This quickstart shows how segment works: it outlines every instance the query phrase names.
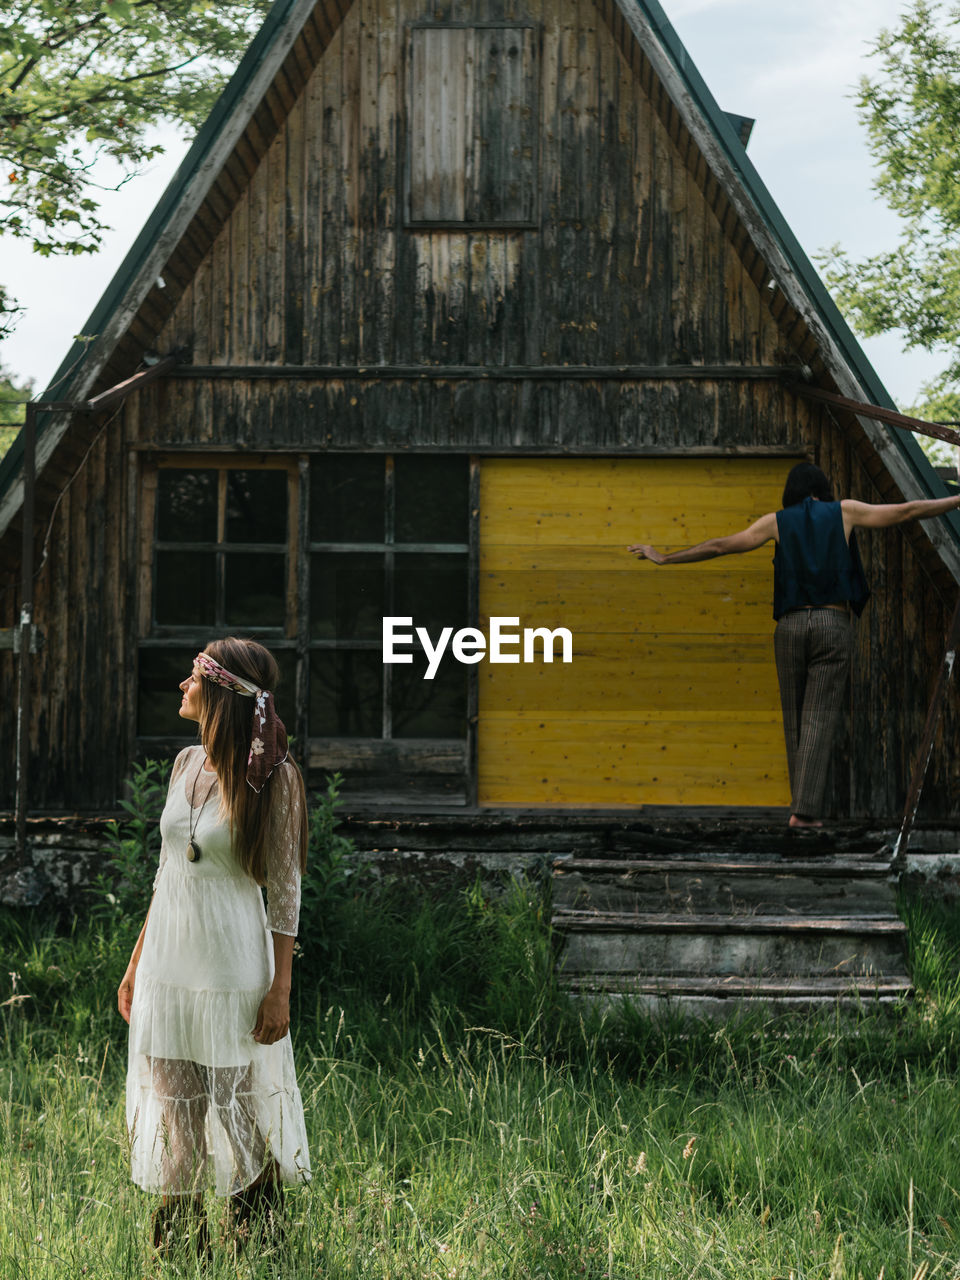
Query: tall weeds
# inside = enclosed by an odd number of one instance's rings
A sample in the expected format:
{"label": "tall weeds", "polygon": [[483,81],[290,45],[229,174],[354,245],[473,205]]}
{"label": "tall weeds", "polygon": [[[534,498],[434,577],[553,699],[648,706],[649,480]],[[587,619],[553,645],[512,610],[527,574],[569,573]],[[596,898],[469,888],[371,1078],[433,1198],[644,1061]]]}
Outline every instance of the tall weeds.
{"label": "tall weeds", "polygon": [[[553,985],[549,929],[539,884],[520,882],[489,898],[479,886],[437,897],[356,868],[337,826],[335,780],[322,821],[315,819],[311,866],[318,883],[306,895],[296,977],[299,1007],[294,1034],[314,1167],[313,1182],[290,1195],[288,1243],[254,1251],[236,1266],[219,1246],[208,1276],[411,1280],[516,1279],[679,1280],[685,1277],[799,1280],[960,1280],[960,1096],[956,1090],[960,916],[953,910],[905,902],[918,998],[890,1018],[841,1022],[835,1017],[743,1020],[728,1027],[656,1023],[628,1009],[602,1016],[567,1006]],[[115,988],[126,962],[115,904],[65,922],[39,913],[0,913],[0,1258],[0,1280],[143,1276],[150,1201],[128,1183],[123,1112],[126,1030],[115,1010]],[[131,892],[141,881],[141,857],[128,850]],[[183,1259],[164,1274],[200,1274]]]}

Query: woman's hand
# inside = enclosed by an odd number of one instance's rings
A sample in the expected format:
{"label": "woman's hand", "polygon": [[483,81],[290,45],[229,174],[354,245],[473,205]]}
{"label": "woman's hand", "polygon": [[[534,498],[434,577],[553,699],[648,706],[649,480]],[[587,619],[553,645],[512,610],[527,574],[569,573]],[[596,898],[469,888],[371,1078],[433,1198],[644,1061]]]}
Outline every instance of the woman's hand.
{"label": "woman's hand", "polygon": [[627,547],[628,551],[642,559],[647,559],[657,564],[663,564],[665,561],[665,556],[653,547],[645,544],[635,544]]}
{"label": "woman's hand", "polygon": [[136,965],[132,964],[127,968],[118,990],[118,1009],[125,1022],[129,1023],[134,990],[136,971]]}
{"label": "woman's hand", "polygon": [[289,994],[271,987],[260,1004],[252,1037],[259,1043],[265,1045],[275,1044],[289,1032],[290,1022]]}

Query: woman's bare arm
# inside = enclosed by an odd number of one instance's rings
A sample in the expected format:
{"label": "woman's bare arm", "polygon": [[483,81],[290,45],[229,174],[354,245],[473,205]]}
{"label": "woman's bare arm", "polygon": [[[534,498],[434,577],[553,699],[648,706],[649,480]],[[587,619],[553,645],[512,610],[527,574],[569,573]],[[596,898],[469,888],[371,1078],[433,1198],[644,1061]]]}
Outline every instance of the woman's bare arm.
{"label": "woman's bare arm", "polygon": [[627,548],[629,552],[658,564],[670,564],[689,563],[707,560],[731,554],[738,554],[748,552],[777,537],[777,522],[776,513],[768,513],[744,530],[734,534],[710,539],[685,549],[670,553],[661,553],[651,546],[643,544],[633,544]]}
{"label": "woman's bare arm", "polygon": [[295,940],[293,936],[272,932],[275,964],[275,977],[259,1008],[253,1034],[254,1039],[260,1044],[273,1044],[285,1036],[290,1029],[290,999],[292,980],[292,960]]}
{"label": "woman's bare arm", "polygon": [[875,528],[890,527],[915,519],[932,518],[953,510],[960,509],[960,495],[940,499],[916,500],[895,504],[874,504],[848,499],[841,502],[845,531],[848,536],[851,529],[857,527]]}
{"label": "woman's bare arm", "polygon": [[307,821],[299,773],[291,761],[279,766],[272,796],[267,853],[266,883],[268,903],[267,926],[273,940],[274,978],[259,1007],[252,1034],[259,1044],[274,1044],[288,1033],[290,1025],[290,999],[292,979],[292,961],[299,918],[300,890],[300,837]]}
{"label": "woman's bare arm", "polygon": [[137,968],[142,950],[150,909],[148,908],[147,916],[131,955],[128,966],[118,990],[118,1009],[125,1021],[129,1024]]}

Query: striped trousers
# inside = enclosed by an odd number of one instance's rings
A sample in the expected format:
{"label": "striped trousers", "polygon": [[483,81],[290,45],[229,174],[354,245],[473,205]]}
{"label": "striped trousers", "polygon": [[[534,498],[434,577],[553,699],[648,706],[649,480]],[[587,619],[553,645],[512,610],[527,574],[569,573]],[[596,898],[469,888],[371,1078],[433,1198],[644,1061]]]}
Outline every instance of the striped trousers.
{"label": "striped trousers", "polygon": [[795,610],[779,619],[775,628],[774,647],[781,700],[792,801],[791,812],[810,818],[820,818],[831,749],[840,710],[843,705],[852,647],[852,623],[847,611],[826,607]]}

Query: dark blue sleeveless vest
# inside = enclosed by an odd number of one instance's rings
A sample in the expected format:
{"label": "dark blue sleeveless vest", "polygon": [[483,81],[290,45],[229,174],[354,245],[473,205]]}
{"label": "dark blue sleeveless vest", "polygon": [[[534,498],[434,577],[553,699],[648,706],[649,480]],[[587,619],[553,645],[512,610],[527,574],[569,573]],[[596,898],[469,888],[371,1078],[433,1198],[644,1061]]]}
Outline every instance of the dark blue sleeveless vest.
{"label": "dark blue sleeveless vest", "polygon": [[840,502],[822,502],[808,496],[803,502],[781,510],[777,514],[779,539],[774,556],[774,618],[778,619],[789,611],[806,606],[820,606],[848,601],[857,615],[861,613],[870,593],[865,578],[853,530],[848,544],[844,536]]}

